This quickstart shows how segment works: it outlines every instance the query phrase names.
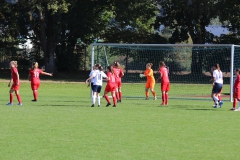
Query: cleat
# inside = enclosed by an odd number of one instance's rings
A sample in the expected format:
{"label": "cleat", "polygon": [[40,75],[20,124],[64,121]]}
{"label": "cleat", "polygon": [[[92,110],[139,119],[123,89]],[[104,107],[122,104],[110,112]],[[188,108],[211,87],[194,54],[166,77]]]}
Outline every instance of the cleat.
{"label": "cleat", "polygon": [[165,105],[165,103],[161,103],[160,105]]}
{"label": "cleat", "polygon": [[9,106],[13,105],[13,104],[9,102],[10,103],[5,104]]}
{"label": "cleat", "polygon": [[121,100],[118,101],[121,103]]}
{"label": "cleat", "polygon": [[97,106],[100,107],[100,105]]}
{"label": "cleat", "polygon": [[236,109],[233,111],[240,111],[240,109]]}
{"label": "cleat", "polygon": [[94,107],[94,105],[93,103],[91,107]]}
{"label": "cleat", "polygon": [[31,101],[33,102],[37,102],[37,100],[35,99],[33,100]]}
{"label": "cleat", "polygon": [[218,108],[218,105],[214,105],[213,109],[214,108]]}
{"label": "cleat", "polygon": [[156,98],[155,96],[153,100],[157,100],[157,96]]}
{"label": "cleat", "polygon": [[111,106],[114,107],[116,107],[116,105]]}
{"label": "cleat", "polygon": [[117,103],[120,103],[120,100],[117,100]]}
{"label": "cleat", "polygon": [[146,96],[145,100],[149,100],[148,96],[147,98]]}
{"label": "cleat", "polygon": [[229,109],[234,111],[236,109],[234,108]]}
{"label": "cleat", "polygon": [[106,107],[110,106],[111,104],[112,103],[107,103]]}
{"label": "cleat", "polygon": [[221,100],[219,103],[220,108],[222,108],[223,102]]}
{"label": "cleat", "polygon": [[16,105],[21,106],[22,106],[22,103],[19,103]]}

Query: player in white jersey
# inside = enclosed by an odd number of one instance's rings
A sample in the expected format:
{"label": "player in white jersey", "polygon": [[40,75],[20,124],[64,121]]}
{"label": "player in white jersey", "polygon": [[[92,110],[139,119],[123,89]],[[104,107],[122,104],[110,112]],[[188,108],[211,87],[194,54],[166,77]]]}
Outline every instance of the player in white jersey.
{"label": "player in white jersey", "polygon": [[102,82],[103,78],[107,78],[106,74],[102,71],[103,69],[103,68],[100,64],[96,64],[96,69],[93,73],[93,75],[86,80],[86,84],[89,80],[94,79],[93,86],[92,90],[93,90],[92,102],[92,106],[90,107],[94,107],[96,99],[97,97],[98,101],[98,107],[100,107],[100,94],[102,87]]}
{"label": "player in white jersey", "polygon": [[223,75],[220,69],[220,68],[219,64],[215,64],[213,67],[214,71],[213,72],[213,85],[211,97],[212,97],[215,103],[214,108],[218,108],[218,104],[220,107],[221,108],[223,104],[223,102],[219,100],[218,95],[221,92],[223,84]]}
{"label": "player in white jersey", "polygon": [[[93,85],[95,78],[96,77],[92,78],[89,84],[88,83],[88,87],[91,86],[92,92],[92,97],[93,95]],[[95,67],[96,69],[96,63],[92,68],[91,73],[90,71],[89,77],[91,77],[96,70]]]}

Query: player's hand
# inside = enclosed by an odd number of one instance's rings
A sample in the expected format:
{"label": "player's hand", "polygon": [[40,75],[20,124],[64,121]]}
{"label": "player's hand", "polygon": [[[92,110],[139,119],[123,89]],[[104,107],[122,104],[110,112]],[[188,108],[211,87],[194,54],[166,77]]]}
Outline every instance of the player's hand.
{"label": "player's hand", "polygon": [[90,83],[91,84],[89,81],[87,87],[90,87]]}
{"label": "player's hand", "polygon": [[53,73],[49,73],[49,76],[53,76]]}

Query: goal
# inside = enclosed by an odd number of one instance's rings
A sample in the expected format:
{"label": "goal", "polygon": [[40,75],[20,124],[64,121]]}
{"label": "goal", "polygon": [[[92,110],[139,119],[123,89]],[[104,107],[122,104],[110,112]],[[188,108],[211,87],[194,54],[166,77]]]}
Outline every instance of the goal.
{"label": "goal", "polygon": [[219,63],[224,76],[224,82],[222,94],[224,99],[230,99],[231,95],[233,78],[233,71],[235,67],[240,66],[240,57],[236,58],[235,57],[240,54],[233,54],[240,52],[240,47],[230,44],[200,44],[196,45],[182,44],[125,44],[103,43],[93,43],[91,46],[91,65],[99,63],[105,68],[110,65],[115,61],[117,61],[121,64],[125,74],[122,79],[123,85],[122,87],[123,97],[128,98],[145,98],[145,91],[144,93],[146,78],[140,78],[139,74],[144,72],[145,70],[146,63],[153,63],[152,69],[153,69],[156,82],[155,89],[158,99],[161,95],[160,86],[160,81],[157,81],[159,77],[158,69],[160,61],[164,61],[169,68],[169,76],[171,84],[169,94],[169,99],[202,99],[206,100],[207,99],[211,100],[210,96],[212,88],[211,75],[211,68],[215,63]]}

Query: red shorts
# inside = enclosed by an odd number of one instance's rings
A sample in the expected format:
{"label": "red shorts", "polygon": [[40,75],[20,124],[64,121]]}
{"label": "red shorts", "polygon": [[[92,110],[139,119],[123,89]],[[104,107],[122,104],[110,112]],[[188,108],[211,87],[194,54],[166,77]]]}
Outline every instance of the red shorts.
{"label": "red shorts", "polygon": [[238,99],[239,101],[240,99],[240,88],[236,88],[234,94],[233,93],[234,98]]}
{"label": "red shorts", "polygon": [[17,86],[14,82],[11,87],[11,89],[17,91],[15,90],[19,90],[20,86],[20,82]]}
{"label": "red shorts", "polygon": [[105,91],[108,92],[112,92],[116,90],[116,85],[114,84],[108,83],[105,88]]}
{"label": "red shorts", "polygon": [[116,87],[119,88],[122,86],[122,85],[121,81],[116,81]]}
{"label": "red shorts", "polygon": [[168,92],[170,89],[170,82],[162,82],[161,85],[161,91],[163,91]]}
{"label": "red shorts", "polygon": [[40,86],[40,82],[38,83],[31,83],[31,86],[32,90],[38,90],[39,86]]}

